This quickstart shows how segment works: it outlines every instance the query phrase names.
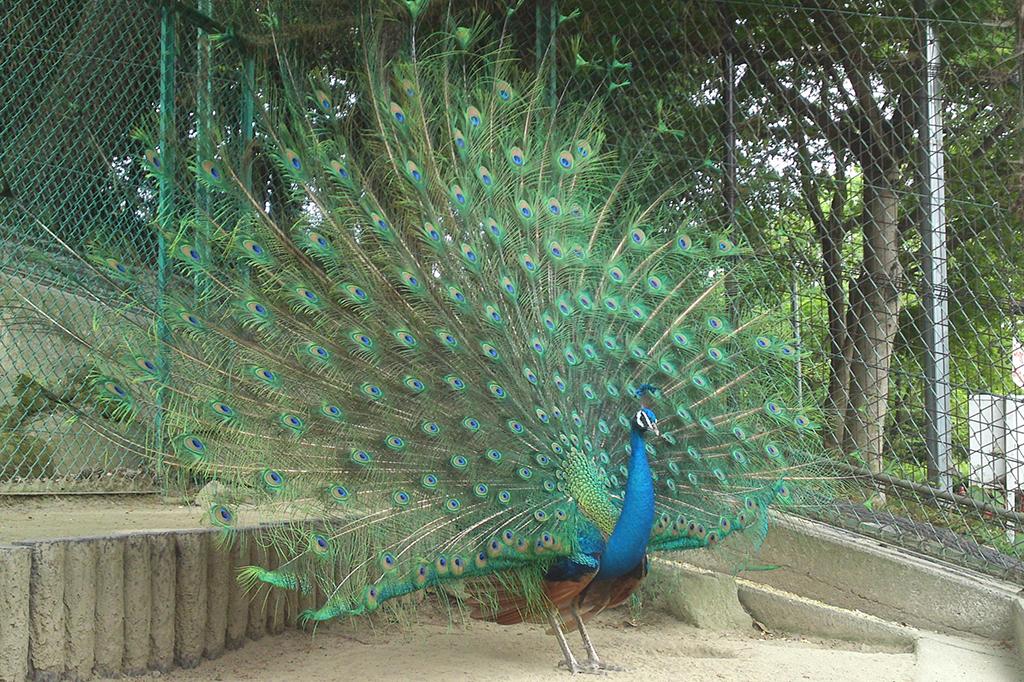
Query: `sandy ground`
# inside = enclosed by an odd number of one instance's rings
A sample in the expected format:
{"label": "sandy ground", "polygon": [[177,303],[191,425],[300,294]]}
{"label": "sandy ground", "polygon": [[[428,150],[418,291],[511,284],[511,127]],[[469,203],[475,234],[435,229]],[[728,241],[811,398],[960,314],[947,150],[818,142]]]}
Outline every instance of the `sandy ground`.
{"label": "sandy ground", "polygon": [[[160,678],[183,681],[388,680],[512,680],[524,682],[570,679],[567,673],[555,668],[560,656],[556,641],[538,626],[524,625],[505,627],[479,622],[449,627],[435,619],[398,629],[372,630],[365,620],[333,626],[312,634],[297,631],[267,638],[191,670],[176,670]],[[715,633],[690,627],[656,611],[644,611],[639,622],[627,622],[628,611],[618,610],[601,616],[590,629],[600,653],[627,671],[609,673],[606,679],[737,682],[758,679],[790,681],[867,682],[904,682],[914,679],[915,658],[913,653],[878,652],[859,645],[832,641],[775,638],[756,632]],[[583,655],[577,636],[570,641]]]}
{"label": "sandy ground", "polygon": [[47,538],[96,536],[120,531],[177,529],[210,526],[202,520],[205,509],[166,502],[158,495],[120,495],[111,496],[49,497],[25,496],[0,497],[0,543]]}

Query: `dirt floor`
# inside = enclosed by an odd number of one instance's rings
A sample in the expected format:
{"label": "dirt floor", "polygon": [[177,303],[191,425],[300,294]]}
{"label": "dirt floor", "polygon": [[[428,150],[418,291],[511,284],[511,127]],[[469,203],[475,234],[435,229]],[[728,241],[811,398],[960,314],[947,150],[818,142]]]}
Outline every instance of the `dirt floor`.
{"label": "dirt floor", "polygon": [[90,496],[57,497],[29,496],[0,496],[0,543],[47,538],[96,536],[123,531],[148,530],[166,530],[209,526],[203,520],[204,510],[198,507],[167,502],[157,495]]}
{"label": "dirt floor", "polygon": [[[538,626],[523,625],[507,627],[475,622],[466,627],[449,627],[435,620],[395,629],[372,631],[364,621],[323,628],[314,635],[299,631],[268,637],[191,670],[176,670],[160,678],[184,681],[256,680],[269,682],[291,680],[345,681],[352,680],[501,680],[530,681],[570,679],[567,673],[555,668],[560,656],[556,642]],[[914,680],[915,654],[879,652],[852,643],[774,637],[756,632],[715,633],[690,627],[661,612],[645,610],[637,622],[625,620],[630,612],[621,610],[602,615],[590,630],[600,653],[627,671],[609,673],[606,679],[723,682],[769,679],[789,681],[900,682]],[[579,638],[571,638],[572,645],[579,648]]]}

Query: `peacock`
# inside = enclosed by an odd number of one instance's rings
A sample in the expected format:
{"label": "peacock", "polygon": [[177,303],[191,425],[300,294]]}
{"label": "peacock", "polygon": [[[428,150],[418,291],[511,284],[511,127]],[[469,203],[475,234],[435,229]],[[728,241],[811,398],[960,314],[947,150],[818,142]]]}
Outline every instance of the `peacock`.
{"label": "peacock", "polygon": [[[23,273],[18,307],[46,323],[82,388],[65,391],[67,405],[92,433],[158,469],[167,479],[211,484],[207,516],[228,545],[254,520],[274,562],[244,568],[240,581],[302,592],[315,604],[300,616],[311,623],[409,607],[403,596],[428,590],[472,617],[505,624],[529,622],[550,627],[570,672],[598,672],[612,667],[598,654],[585,626],[592,615],[628,601],[648,573],[648,553],[735,546],[746,552],[764,540],[771,504],[813,505],[822,493],[813,484],[822,457],[814,410],[800,406],[794,386],[799,349],[784,319],[757,295],[756,256],[736,235],[714,232],[690,210],[683,181],[651,190],[666,168],[646,144],[628,158],[617,154],[605,125],[604,102],[629,91],[592,73],[555,91],[545,72],[523,65],[509,30],[518,3],[496,18],[436,18],[424,0],[406,0],[397,12],[377,11],[358,34],[363,54],[357,72],[343,76],[295,67],[280,45],[258,80],[255,132],[247,138],[224,112],[214,111],[191,152],[154,143],[151,131],[139,131],[139,161],[153,185],[196,182],[202,199],[155,215],[156,234],[172,266],[159,271],[144,255],[121,252],[100,236],[76,247],[39,217],[26,222],[39,243],[49,243],[46,271],[66,273],[91,311],[88,325],[77,324],[31,293],[32,273]],[[576,658],[565,633],[580,634],[587,660]],[[258,187],[251,178],[259,165],[274,181]]]}

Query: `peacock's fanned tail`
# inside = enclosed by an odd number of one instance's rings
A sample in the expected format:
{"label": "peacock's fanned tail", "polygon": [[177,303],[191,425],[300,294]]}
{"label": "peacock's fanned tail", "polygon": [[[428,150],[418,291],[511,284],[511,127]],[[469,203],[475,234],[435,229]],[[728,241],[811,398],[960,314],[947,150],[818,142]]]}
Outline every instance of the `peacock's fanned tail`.
{"label": "peacock's fanned tail", "polygon": [[[767,504],[800,497],[807,486],[786,477],[811,478],[816,455],[813,417],[792,401],[797,348],[771,309],[736,294],[754,286],[740,246],[687,217],[685,186],[651,195],[652,162],[617,159],[602,134],[601,97],[553,99],[544,80],[527,73],[501,38],[485,44],[481,30],[452,27],[433,35],[402,27],[410,46],[392,55],[368,39],[362,72],[344,80],[300,77],[289,63],[262,82],[256,142],[241,152],[232,127],[213,125],[205,154],[188,160],[207,198],[176,218],[177,232],[163,235],[174,266],[159,306],[151,304],[155,278],[146,263],[96,247],[78,256],[89,267],[83,284],[102,324],[118,329],[114,343],[100,342],[30,300],[24,301],[88,356],[86,385],[95,407],[78,403],[79,417],[97,433],[136,455],[193,478],[219,483],[208,516],[229,537],[250,518],[267,523],[262,535],[282,559],[278,568],[247,568],[244,580],[317,593],[322,601],[304,616],[316,620],[362,613],[417,589],[488,576],[534,583],[552,560],[573,553],[578,524],[587,519],[606,531],[615,521],[625,481],[629,426],[643,383],[656,388],[645,398],[659,417],[663,438],[648,444],[660,516],[650,542],[653,551],[707,547],[744,528],[763,536]],[[247,180],[254,158],[271,163],[277,183],[254,189]],[[139,159],[158,180],[168,172],[166,150],[150,148]],[[150,427],[159,404],[161,443]]]}

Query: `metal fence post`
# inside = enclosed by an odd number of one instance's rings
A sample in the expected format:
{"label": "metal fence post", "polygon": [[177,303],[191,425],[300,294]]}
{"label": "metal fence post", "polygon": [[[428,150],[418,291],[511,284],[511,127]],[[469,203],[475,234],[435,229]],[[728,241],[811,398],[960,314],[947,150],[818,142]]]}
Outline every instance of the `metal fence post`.
{"label": "metal fence post", "polygon": [[[159,146],[165,172],[160,175],[157,217],[159,231],[158,237],[157,290],[157,311],[162,308],[167,282],[167,259],[165,234],[173,228],[175,208],[175,142],[176,136],[175,109],[176,14],[171,2],[163,2],[160,7],[161,15]],[[155,399],[155,447],[158,453],[157,474],[162,476],[164,443],[163,430],[163,387],[157,389]],[[165,343],[168,337],[168,329],[162,320],[157,319],[158,357],[163,367],[165,381],[169,380],[170,364],[165,351]]]}
{"label": "metal fence post", "polygon": [[537,71],[539,75],[545,54],[547,43],[547,23],[544,19],[544,11],[545,3],[539,0],[535,6],[535,44],[534,53]]}
{"label": "metal fence post", "polygon": [[[923,251],[925,330],[925,376],[926,442],[928,457],[928,474],[930,482],[946,492],[952,489],[952,482],[949,356],[949,334],[944,159],[940,70],[941,64],[939,44],[934,23],[930,17],[924,16],[921,28],[922,52],[922,78],[920,98],[920,134],[922,145],[921,185],[920,189]],[[919,11],[930,14],[933,4],[929,1],[919,4]]]}
{"label": "metal fence post", "polygon": [[[209,35],[203,27],[197,27],[196,112],[196,153],[200,160],[212,159],[215,151],[211,146],[212,84],[211,72],[212,50]],[[201,219],[196,222],[197,232],[194,236],[196,247],[208,263],[209,256],[209,236],[208,223]],[[198,215],[203,216],[209,214],[209,192],[198,180],[195,185],[195,201]],[[195,284],[195,294],[200,306],[204,305],[208,284],[201,275],[196,275]],[[212,0],[198,0],[197,11],[208,17],[212,16]]]}
{"label": "metal fence post", "polygon": [[251,158],[246,152],[254,137],[255,109],[255,57],[251,50],[244,51],[241,82],[240,131],[241,148],[240,153],[243,160],[241,168],[241,181],[247,189],[252,190],[252,165]]}
{"label": "metal fence post", "polygon": [[[239,156],[241,160],[240,173],[240,179],[247,192],[253,192],[253,169],[252,158],[248,151],[254,139],[255,127],[255,55],[251,47],[243,50],[240,89],[240,102],[239,119],[240,125]],[[241,267],[241,274],[246,284],[250,282],[251,273],[249,267]]]}
{"label": "metal fence post", "polygon": [[555,106],[557,102],[557,64],[556,55],[557,43],[554,37],[558,23],[558,15],[557,0],[552,0],[548,2],[538,1],[535,6],[535,52],[536,68],[539,76],[541,68],[547,59],[548,73],[548,102],[551,106]]}
{"label": "metal fence post", "polygon": [[[718,7],[720,24],[722,32],[720,67],[722,101],[723,111],[721,125],[721,132],[723,143],[721,196],[722,200],[722,230],[733,240],[738,238],[736,217],[737,211],[737,133],[735,107],[736,66],[735,61],[735,21],[732,5],[719,0]],[[738,282],[730,275],[725,284],[729,305],[730,315],[733,320],[737,320],[740,315]],[[735,264],[736,258],[730,258]]]}
{"label": "metal fence post", "polygon": [[722,135],[724,144],[723,157],[723,167],[722,194],[724,213],[725,230],[731,237],[735,238],[734,230],[737,199],[736,148],[735,91],[736,71],[734,58],[735,42],[734,32],[735,28],[731,5],[720,3],[719,10],[724,34],[722,42],[721,67],[723,112]]}
{"label": "metal fence post", "polygon": [[[791,326],[795,345],[799,348],[801,347],[802,327],[799,284],[796,273],[790,279],[790,294]],[[803,365],[801,357],[798,355],[795,363],[796,391],[797,404],[803,405]]]}
{"label": "metal fence post", "polygon": [[552,55],[549,70],[549,99],[551,106],[555,106],[558,100],[557,87],[557,41],[556,37],[559,15],[558,0],[552,0],[549,9],[549,37],[551,44]]}

